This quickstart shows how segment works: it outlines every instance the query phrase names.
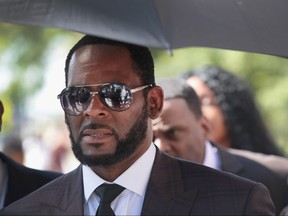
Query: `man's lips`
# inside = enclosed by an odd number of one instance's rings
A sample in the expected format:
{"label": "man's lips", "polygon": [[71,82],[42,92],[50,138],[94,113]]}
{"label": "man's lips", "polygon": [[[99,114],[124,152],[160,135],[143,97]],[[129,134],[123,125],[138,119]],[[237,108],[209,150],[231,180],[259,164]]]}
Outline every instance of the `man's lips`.
{"label": "man's lips", "polygon": [[105,129],[85,129],[82,134],[82,141],[89,143],[102,142],[114,136],[112,131],[111,130]]}

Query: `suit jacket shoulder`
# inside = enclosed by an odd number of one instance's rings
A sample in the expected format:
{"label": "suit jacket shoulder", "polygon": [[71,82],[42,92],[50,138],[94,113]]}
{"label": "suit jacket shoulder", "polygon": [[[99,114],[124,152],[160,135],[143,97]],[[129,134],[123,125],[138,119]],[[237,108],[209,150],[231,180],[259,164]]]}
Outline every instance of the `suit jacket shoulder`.
{"label": "suit jacket shoulder", "polygon": [[[226,173],[217,171],[203,166],[169,157],[157,150],[146,192],[142,209],[142,215],[216,215],[234,215],[239,214],[246,215],[273,215],[274,208],[268,190],[261,184],[257,183]],[[83,215],[84,196],[82,178],[82,170],[80,166],[77,169],[60,177],[4,209],[8,213],[25,213],[31,215]]]}
{"label": "suit jacket shoulder", "polygon": [[72,172],[63,175],[54,180],[55,181],[50,182],[34,192],[4,208],[4,212],[6,212],[9,214],[14,214],[41,215],[83,215],[83,204],[84,196],[82,180],[82,170],[80,166]]}
{"label": "suit jacket shoulder", "polygon": [[[286,179],[288,179],[288,158],[274,155],[268,155],[260,153],[252,152],[247,150],[233,149],[229,149],[228,151],[233,154],[242,156],[246,158],[248,158],[257,162],[270,169],[274,172],[278,174]],[[278,165],[281,164],[281,166]]]}
{"label": "suit jacket shoulder", "polygon": [[286,179],[280,176],[276,173],[259,163],[255,161],[245,157],[235,154],[220,147],[216,146],[219,152],[221,158],[222,168],[223,171],[229,172],[248,179],[264,184],[268,189],[271,195],[276,211],[277,216],[287,203],[287,183]]}
{"label": "suit jacket shoulder", "polygon": [[274,207],[267,188],[261,184],[236,176],[232,174],[219,171],[201,165],[186,161],[173,158],[157,150],[156,158],[154,163],[146,193],[141,215],[240,215],[273,215]]}
{"label": "suit jacket shoulder", "polygon": [[7,168],[8,176],[7,194],[5,200],[4,207],[15,201],[25,196],[35,190],[41,187],[47,183],[62,175],[61,173],[32,169],[19,164],[14,161],[8,157],[4,154],[0,152],[0,157],[5,163]]}

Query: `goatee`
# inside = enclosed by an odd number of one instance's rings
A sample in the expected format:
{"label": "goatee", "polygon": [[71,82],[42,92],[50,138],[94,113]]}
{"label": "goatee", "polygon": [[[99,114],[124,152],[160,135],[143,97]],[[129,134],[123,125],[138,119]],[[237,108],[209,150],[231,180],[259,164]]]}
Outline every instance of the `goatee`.
{"label": "goatee", "polygon": [[[125,138],[119,140],[119,136],[115,130],[109,127],[109,128],[113,133],[115,137],[117,144],[116,150],[114,154],[109,154],[98,156],[88,156],[83,154],[80,143],[80,138],[76,142],[74,139],[71,132],[71,129],[66,117],[65,116],[65,121],[68,127],[70,133],[70,137],[72,145],[72,149],[75,156],[81,163],[90,166],[108,166],[116,164],[131,156],[135,152],[137,148],[144,139],[146,137],[147,125],[148,114],[146,105],[144,106],[140,115],[135,122],[128,133]],[[93,129],[100,128],[107,128],[107,125],[97,124],[92,124],[86,127]]]}

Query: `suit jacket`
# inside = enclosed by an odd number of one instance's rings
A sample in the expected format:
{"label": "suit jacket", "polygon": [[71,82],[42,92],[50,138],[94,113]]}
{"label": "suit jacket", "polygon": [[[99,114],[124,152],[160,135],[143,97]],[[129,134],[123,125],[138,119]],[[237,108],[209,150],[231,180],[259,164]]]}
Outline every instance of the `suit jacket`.
{"label": "suit jacket", "polygon": [[288,216],[288,204],[281,212],[279,215],[282,216]]}
{"label": "suit jacket", "polygon": [[238,155],[248,158],[257,162],[270,169],[286,179],[287,182],[288,176],[288,158],[283,157],[274,155],[270,155],[254,152],[249,151],[247,150],[233,149],[229,149],[229,152]]}
{"label": "suit jacket", "polygon": [[7,168],[8,178],[8,182],[4,206],[6,206],[15,201],[23,197],[47,183],[62,175],[59,173],[47,171],[43,171],[29,168],[19,164],[1,152],[0,153],[0,159],[2,159],[5,164]]}
{"label": "suit jacket", "polygon": [[278,175],[266,167],[260,164],[255,161],[249,159],[232,153],[223,149],[222,147],[216,146],[220,154],[221,162],[222,166],[220,170],[232,173],[245,178],[264,184],[268,189],[270,191],[271,197],[275,206],[276,213],[278,216],[281,211],[287,204],[287,183],[286,179]]}
{"label": "suit jacket", "polygon": [[[219,171],[194,163],[173,158],[161,152],[157,149],[154,163],[152,169],[145,196],[141,215],[274,215],[274,207],[268,191],[264,185],[239,177],[235,175]],[[83,215],[83,205],[84,201],[82,177],[82,170],[80,165],[78,168],[71,172],[62,176],[38,190],[32,193],[21,200],[17,201],[4,209],[6,213],[10,214],[23,213],[31,215]]]}

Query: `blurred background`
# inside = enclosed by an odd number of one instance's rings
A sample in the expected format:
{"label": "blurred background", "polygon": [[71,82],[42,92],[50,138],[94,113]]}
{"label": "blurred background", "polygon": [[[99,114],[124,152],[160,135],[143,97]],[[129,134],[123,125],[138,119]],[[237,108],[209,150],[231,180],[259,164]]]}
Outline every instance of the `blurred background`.
{"label": "blurred background", "polygon": [[[3,150],[3,139],[8,135],[13,135],[21,138],[21,144],[24,155],[23,164],[33,168],[60,171],[65,173],[75,168],[78,164],[70,148],[69,135],[64,120],[64,116],[57,96],[65,86],[64,81],[64,63],[69,50],[83,35],[79,33],[55,29],[20,26],[0,23],[0,98],[4,105],[4,111],[2,130],[0,134],[0,146]],[[156,78],[179,75],[185,71],[200,67],[204,65],[212,65],[219,66],[238,75],[247,82],[254,92],[258,104],[265,121],[283,152],[288,156],[288,129],[285,124],[288,120],[288,93],[287,89],[288,83],[288,62],[286,58],[253,53],[208,48],[194,47],[174,50],[172,56],[165,50],[152,50],[155,61]]]}

